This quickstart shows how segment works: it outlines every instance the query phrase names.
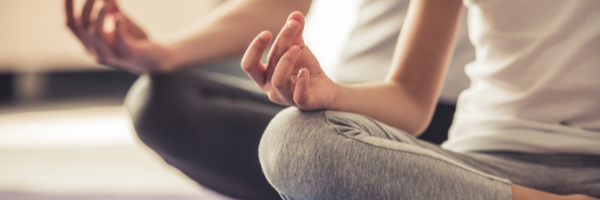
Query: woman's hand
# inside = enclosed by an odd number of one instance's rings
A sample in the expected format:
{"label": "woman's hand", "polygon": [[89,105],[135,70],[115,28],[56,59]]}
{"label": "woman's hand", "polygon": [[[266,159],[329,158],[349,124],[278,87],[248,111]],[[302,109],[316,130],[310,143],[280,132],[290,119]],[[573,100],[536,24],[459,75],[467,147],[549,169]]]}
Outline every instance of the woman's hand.
{"label": "woman's hand", "polygon": [[[167,72],[172,70],[172,65],[169,61],[169,57],[166,48],[150,40],[143,30],[126,16],[122,14],[115,0],[102,0],[102,7],[93,17],[95,0],[87,0],[79,18],[74,17],[73,0],[66,0],[65,3],[66,8],[67,24],[70,29],[84,45],[88,53],[94,56],[98,63],[107,65],[134,73],[146,73]],[[111,30],[106,30],[106,27],[115,27]]]}
{"label": "woman's hand", "polygon": [[242,61],[242,67],[257,84],[261,89],[267,93],[271,101],[279,104],[295,106],[304,110],[325,109],[329,109],[334,107],[340,94],[340,87],[325,75],[317,60],[309,49],[305,45],[302,36],[304,24],[304,17],[300,12],[295,12],[290,15],[286,24],[281,31],[276,40],[270,52],[267,63],[263,64],[261,60],[262,55],[271,41],[272,37],[271,33],[266,31],[261,33],[251,44],[246,53]]}

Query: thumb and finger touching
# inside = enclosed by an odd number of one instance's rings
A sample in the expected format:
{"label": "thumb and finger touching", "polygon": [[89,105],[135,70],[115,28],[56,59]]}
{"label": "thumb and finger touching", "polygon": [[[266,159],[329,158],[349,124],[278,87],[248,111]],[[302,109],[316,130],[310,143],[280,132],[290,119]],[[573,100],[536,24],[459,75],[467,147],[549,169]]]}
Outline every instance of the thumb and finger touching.
{"label": "thumb and finger touching", "polygon": [[119,7],[118,3],[114,0],[104,0],[105,6],[107,10],[108,13],[114,16],[116,22],[117,21],[121,20],[124,27],[128,27],[124,30],[130,35],[134,38],[139,39],[147,39],[148,37],[144,30],[135,23],[125,15],[123,15],[120,8]]}
{"label": "thumb and finger touching", "polygon": [[114,57],[113,51],[111,49],[110,44],[104,32],[103,28],[105,23],[106,13],[106,8],[102,8],[99,13],[98,16],[98,20],[95,22],[94,27],[93,35],[92,39],[94,43],[94,46],[99,57],[103,59],[107,58],[111,58]]}
{"label": "thumb and finger touching", "polygon": [[115,0],[86,0],[85,4],[81,10],[81,15],[76,16],[74,7],[75,2],[72,0],[65,0],[65,9],[68,27],[80,41],[91,55],[95,57],[98,63],[125,70],[136,74],[155,71],[160,71],[165,64],[166,54],[163,48],[159,45],[153,43],[142,29],[125,15],[121,11],[118,4]]}
{"label": "thumb and finger touching", "polygon": [[[249,75],[269,96],[273,102],[281,104],[296,106],[302,109],[312,109],[319,107],[313,94],[311,94],[310,82],[311,75],[308,68],[316,70],[314,66],[306,66],[304,65],[318,64],[308,49],[305,48],[305,44],[302,36],[304,25],[304,16],[298,12],[294,12],[289,16],[286,24],[277,37],[270,52],[267,64],[263,64],[260,60],[271,39],[272,35],[266,31],[262,33],[252,42],[245,55],[242,61],[242,67]],[[301,67],[300,71],[294,71]]]}
{"label": "thumb and finger touching", "polygon": [[91,43],[85,35],[85,32],[81,24],[81,20],[79,20],[75,17],[74,4],[73,0],[65,0],[65,9],[67,20],[67,26],[71,31],[80,41],[89,52],[93,54],[92,47],[91,49],[92,45]]}

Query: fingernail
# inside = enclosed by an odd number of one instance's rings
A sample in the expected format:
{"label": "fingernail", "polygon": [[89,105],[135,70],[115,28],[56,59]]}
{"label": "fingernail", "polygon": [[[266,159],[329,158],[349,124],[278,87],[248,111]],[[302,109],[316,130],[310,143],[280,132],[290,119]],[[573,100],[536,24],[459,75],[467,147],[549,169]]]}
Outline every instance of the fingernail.
{"label": "fingernail", "polygon": [[305,76],[307,72],[305,68],[303,68],[299,70],[297,78],[299,78]]}
{"label": "fingernail", "polygon": [[289,21],[288,21],[287,25],[289,26],[287,27],[293,28],[297,28],[299,26],[299,22],[295,20],[291,20]]}

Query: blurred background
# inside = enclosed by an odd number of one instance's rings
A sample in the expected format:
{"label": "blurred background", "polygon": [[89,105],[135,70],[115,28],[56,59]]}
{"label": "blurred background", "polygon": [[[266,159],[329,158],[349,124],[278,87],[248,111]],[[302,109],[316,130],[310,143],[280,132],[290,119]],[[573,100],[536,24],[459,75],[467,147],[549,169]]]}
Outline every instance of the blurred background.
{"label": "blurred background", "polygon": [[[95,64],[92,58],[86,55],[82,46],[66,27],[63,0],[0,0],[0,200],[7,199],[41,200],[56,199],[229,199],[199,186],[163,161],[136,138],[129,117],[122,107],[123,100],[131,84],[136,80],[136,76]],[[305,35],[306,41],[327,72],[331,73],[338,60],[343,43],[347,40],[350,29],[355,21],[359,0],[315,0],[308,16]],[[144,27],[152,38],[159,39],[164,38],[193,23],[224,0],[119,0],[120,6],[136,21]],[[77,1],[80,8],[84,1]]]}

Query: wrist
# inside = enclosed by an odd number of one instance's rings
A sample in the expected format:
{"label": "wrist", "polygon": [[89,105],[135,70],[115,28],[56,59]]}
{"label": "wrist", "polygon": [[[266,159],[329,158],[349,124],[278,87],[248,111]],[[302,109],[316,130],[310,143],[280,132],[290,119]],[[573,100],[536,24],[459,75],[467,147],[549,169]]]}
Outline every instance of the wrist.
{"label": "wrist", "polygon": [[158,44],[158,48],[161,55],[159,56],[161,60],[159,61],[160,65],[158,73],[169,73],[175,71],[176,71],[176,67],[180,65],[180,63],[177,58],[173,46],[166,44]]}
{"label": "wrist", "polygon": [[335,84],[336,86],[338,91],[334,97],[334,100],[331,105],[328,109],[330,110],[343,111],[347,103],[346,101],[350,98],[348,98],[350,88],[349,86],[337,83]]}

